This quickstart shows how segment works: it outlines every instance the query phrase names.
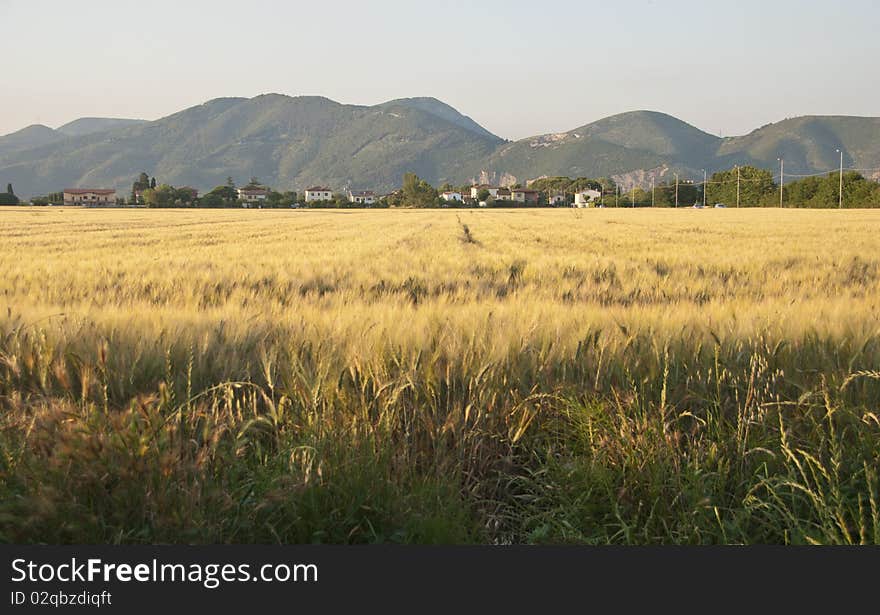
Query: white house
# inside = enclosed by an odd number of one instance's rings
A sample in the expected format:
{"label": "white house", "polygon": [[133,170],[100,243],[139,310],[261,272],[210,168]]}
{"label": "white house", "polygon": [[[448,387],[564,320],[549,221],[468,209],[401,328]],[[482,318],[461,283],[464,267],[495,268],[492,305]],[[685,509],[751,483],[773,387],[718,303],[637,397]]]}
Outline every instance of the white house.
{"label": "white house", "polygon": [[475,185],[471,187],[471,192],[470,196],[474,199],[478,199],[478,196],[481,191],[486,190],[492,198],[496,198],[499,188],[484,184],[480,185]]}
{"label": "white house", "polygon": [[508,201],[512,200],[511,194],[511,190],[504,188],[498,188],[494,196],[497,201]]}
{"label": "white house", "polygon": [[443,200],[448,202],[453,201],[461,202],[463,200],[461,192],[455,191],[443,191],[440,196]]}
{"label": "white house", "polygon": [[113,189],[84,189],[68,188],[63,190],[63,199],[64,205],[73,206],[102,207],[114,206],[116,203],[116,191]]}
{"label": "white house", "polygon": [[581,208],[591,206],[597,199],[601,198],[602,194],[601,191],[590,189],[588,189],[575,193],[575,197],[574,206]]}
{"label": "white house", "polygon": [[354,192],[349,190],[349,201],[353,203],[360,204],[373,204],[377,201],[375,195],[373,191],[360,191]]}
{"label": "white house", "polygon": [[266,200],[270,192],[270,189],[259,187],[245,187],[243,188],[238,188],[237,191],[238,199],[242,202],[242,206],[248,208],[253,207],[261,207]]}
{"label": "white house", "polygon": [[332,200],[333,196],[331,188],[316,186],[305,189],[305,201],[308,202]]}
{"label": "white house", "polygon": [[548,195],[548,204],[551,206],[563,206],[566,204],[566,200],[565,193],[561,192],[553,192]]}

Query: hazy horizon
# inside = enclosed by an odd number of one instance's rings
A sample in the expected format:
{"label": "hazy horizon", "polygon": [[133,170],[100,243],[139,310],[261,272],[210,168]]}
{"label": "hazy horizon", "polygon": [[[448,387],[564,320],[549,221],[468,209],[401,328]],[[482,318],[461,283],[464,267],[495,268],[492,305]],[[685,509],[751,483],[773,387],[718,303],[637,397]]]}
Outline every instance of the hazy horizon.
{"label": "hazy horizon", "polygon": [[259,94],[320,95],[342,103],[370,105],[397,98],[428,96],[444,101],[502,138],[512,139],[570,130],[616,113],[643,109],[668,113],[713,135],[743,135],[765,124],[800,115],[879,116],[880,84],[872,77],[878,49],[872,30],[880,8],[867,0],[849,2],[845,13],[832,6],[786,1],[770,5],[749,0],[723,9],[692,1],[660,3],[646,0],[608,4],[554,0],[540,4],[489,0],[475,5],[461,1],[348,3],[336,1],[292,6],[257,0],[248,4],[245,15],[237,2],[177,3],[159,0],[148,5],[100,0],[81,5],[0,0],[0,18],[9,28],[0,45],[4,57],[16,58],[4,71],[14,95],[0,98],[0,135],[37,123],[57,127],[81,117],[113,117],[154,120],[218,97],[252,97]]}

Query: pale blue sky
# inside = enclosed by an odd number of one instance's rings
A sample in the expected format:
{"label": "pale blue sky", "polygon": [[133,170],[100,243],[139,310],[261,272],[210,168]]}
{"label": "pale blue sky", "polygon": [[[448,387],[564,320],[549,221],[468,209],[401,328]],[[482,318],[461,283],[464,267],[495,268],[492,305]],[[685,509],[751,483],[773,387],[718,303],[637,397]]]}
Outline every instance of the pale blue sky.
{"label": "pale blue sky", "polygon": [[344,103],[372,104],[404,96],[433,96],[445,101],[505,139],[568,130],[611,114],[637,109],[665,111],[714,134],[739,135],[768,122],[803,114],[880,115],[879,40],[880,4],[875,0],[850,0],[846,2],[637,0],[605,1],[392,0],[276,2],[262,0],[197,2],[157,0],[0,0],[3,93],[0,97],[0,135],[37,122],[54,127],[81,116],[157,118],[216,97],[277,92],[290,95],[319,94]]}

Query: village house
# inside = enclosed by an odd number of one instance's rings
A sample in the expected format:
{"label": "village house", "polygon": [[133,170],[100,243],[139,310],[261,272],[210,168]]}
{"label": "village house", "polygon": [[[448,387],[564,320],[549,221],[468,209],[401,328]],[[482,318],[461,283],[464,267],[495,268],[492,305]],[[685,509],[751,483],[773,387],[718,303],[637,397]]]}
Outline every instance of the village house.
{"label": "village house", "polygon": [[316,186],[305,189],[305,202],[325,201],[332,200],[333,196],[332,189],[325,187]]}
{"label": "village house", "polygon": [[63,190],[63,199],[64,205],[73,206],[102,207],[116,206],[116,191],[113,189],[89,189],[69,188]]}
{"label": "village house", "polygon": [[463,200],[462,193],[457,191],[443,191],[440,195],[443,200],[448,202],[453,201],[461,202]]}
{"label": "village house", "polygon": [[349,200],[351,203],[368,205],[376,203],[376,198],[373,191],[360,191],[354,192],[349,190]]}
{"label": "village house", "polygon": [[495,201],[512,201],[511,190],[504,188],[498,188],[495,195]]}
{"label": "village house", "polygon": [[548,204],[551,206],[564,206],[566,203],[566,196],[564,192],[551,192],[548,196]]}
{"label": "village house", "polygon": [[269,188],[257,187],[246,187],[237,189],[238,199],[242,202],[242,206],[246,208],[255,207],[262,207],[262,205],[266,200],[270,192]]}
{"label": "village house", "polygon": [[517,202],[527,204],[537,204],[540,196],[540,191],[524,188],[516,188],[511,190],[511,200]]}
{"label": "village house", "polygon": [[587,189],[575,193],[574,206],[580,208],[587,207],[591,207],[602,195],[601,191],[592,189]]}
{"label": "village house", "polygon": [[499,189],[500,188],[492,186],[485,184],[471,186],[470,198],[474,199],[478,199],[478,196],[481,191],[486,190],[489,194],[490,197],[495,198]]}

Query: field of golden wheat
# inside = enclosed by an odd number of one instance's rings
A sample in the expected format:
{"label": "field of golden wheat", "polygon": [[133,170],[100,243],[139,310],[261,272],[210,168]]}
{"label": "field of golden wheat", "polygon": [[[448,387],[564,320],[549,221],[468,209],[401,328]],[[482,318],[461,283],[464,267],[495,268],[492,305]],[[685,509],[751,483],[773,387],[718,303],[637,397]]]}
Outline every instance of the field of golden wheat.
{"label": "field of golden wheat", "polygon": [[880,373],[880,210],[428,210],[347,211],[213,210],[90,210],[20,207],[0,209],[0,540],[33,542],[300,542],[880,543],[880,484],[878,480]]}

